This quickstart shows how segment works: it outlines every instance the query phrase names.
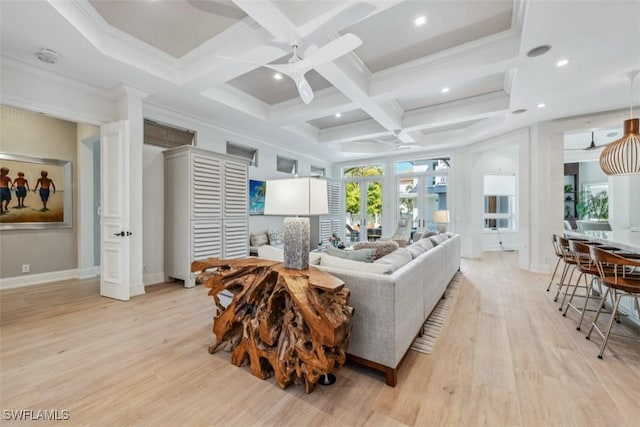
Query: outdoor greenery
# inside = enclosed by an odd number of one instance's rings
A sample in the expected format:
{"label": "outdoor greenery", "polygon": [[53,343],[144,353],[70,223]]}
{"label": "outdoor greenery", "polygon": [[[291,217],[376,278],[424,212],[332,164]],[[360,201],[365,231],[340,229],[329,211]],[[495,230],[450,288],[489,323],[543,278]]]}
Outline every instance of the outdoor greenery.
{"label": "outdoor greenery", "polygon": [[591,191],[585,191],[587,190],[581,192],[579,202],[576,207],[579,217],[583,219],[608,220],[608,195],[606,191],[602,191],[594,195]]}
{"label": "outdoor greenery", "polygon": [[[382,183],[378,181],[369,182],[369,188],[367,192],[367,217],[373,217],[377,214],[381,214],[382,210]],[[357,215],[360,211],[360,182],[350,182],[346,184],[346,212]],[[345,177],[356,177],[381,176],[383,171],[381,167],[377,166],[362,166],[345,169],[344,173]]]}

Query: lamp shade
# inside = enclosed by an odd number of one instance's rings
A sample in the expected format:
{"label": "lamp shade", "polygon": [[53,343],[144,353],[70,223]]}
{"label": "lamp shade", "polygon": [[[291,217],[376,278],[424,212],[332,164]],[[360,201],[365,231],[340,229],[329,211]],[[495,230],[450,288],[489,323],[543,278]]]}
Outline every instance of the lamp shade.
{"label": "lamp shade", "polygon": [[433,222],[438,224],[442,224],[449,223],[449,211],[447,210],[435,210],[433,214]]}
{"label": "lamp shade", "polygon": [[624,136],[606,146],[601,154],[600,159],[600,168],[608,175],[631,175],[640,174],[640,138],[639,129],[640,119],[636,118],[632,118],[624,121]]}
{"label": "lamp shade", "polygon": [[270,215],[306,216],[315,215],[322,215],[328,213],[328,198],[326,181],[316,178],[305,177],[300,178],[272,180],[268,180],[266,184],[265,206],[264,215]]}

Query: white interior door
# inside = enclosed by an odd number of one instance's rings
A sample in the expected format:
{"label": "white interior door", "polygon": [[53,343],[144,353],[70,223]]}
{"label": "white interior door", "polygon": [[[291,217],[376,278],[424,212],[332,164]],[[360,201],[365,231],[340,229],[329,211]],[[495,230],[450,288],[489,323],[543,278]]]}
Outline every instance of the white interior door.
{"label": "white interior door", "polygon": [[129,156],[127,155],[129,142],[128,121],[120,121],[101,126],[101,233],[102,237],[101,254],[101,272],[100,291],[102,296],[127,301],[130,297],[130,268],[129,263],[130,245],[129,172]]}

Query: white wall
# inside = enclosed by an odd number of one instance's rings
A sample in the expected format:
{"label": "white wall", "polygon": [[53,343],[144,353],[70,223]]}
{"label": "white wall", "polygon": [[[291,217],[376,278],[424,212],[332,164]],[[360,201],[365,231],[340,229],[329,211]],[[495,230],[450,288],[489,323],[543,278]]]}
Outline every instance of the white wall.
{"label": "white wall", "polygon": [[143,280],[146,285],[164,282],[164,194],[164,157],[162,153],[163,148],[147,145],[143,146],[143,188],[142,192],[143,204]]}

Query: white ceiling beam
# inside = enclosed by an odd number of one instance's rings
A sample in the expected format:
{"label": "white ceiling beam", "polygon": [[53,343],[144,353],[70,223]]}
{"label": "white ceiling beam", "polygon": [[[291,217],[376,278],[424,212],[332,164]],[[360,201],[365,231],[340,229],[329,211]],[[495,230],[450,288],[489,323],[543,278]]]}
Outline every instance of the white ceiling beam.
{"label": "white ceiling beam", "polygon": [[342,113],[348,111],[358,108],[356,104],[343,94],[334,88],[330,87],[322,90],[315,93],[313,102],[303,108],[299,98],[285,101],[272,106],[270,121],[276,125],[285,126],[297,123],[303,121],[309,121],[315,119],[333,115],[338,112]]}
{"label": "white ceiling beam", "polygon": [[451,49],[378,72],[372,75],[369,87],[369,94],[371,98],[378,101],[397,98],[422,92],[428,92],[439,91],[443,86],[453,87],[457,84],[506,71],[517,66],[520,46],[519,34],[511,31],[507,31],[495,36],[487,37],[476,42],[468,43],[458,48]]}
{"label": "white ceiling beam", "polygon": [[389,131],[383,127],[375,120],[369,119],[350,124],[343,125],[320,130],[319,142],[324,143],[329,143],[344,142],[367,139],[371,139],[389,135]]}
{"label": "white ceiling beam", "polygon": [[318,141],[319,135],[320,132],[318,128],[307,123],[302,123],[298,124],[294,124],[281,127],[306,139],[315,143]]}
{"label": "white ceiling beam", "polygon": [[402,120],[403,129],[408,130],[417,130],[447,125],[485,118],[505,113],[509,108],[509,96],[503,92],[496,92],[487,94],[465,99],[423,108],[405,113]]}
{"label": "white ceiling beam", "polygon": [[[385,101],[372,102],[368,93],[368,87],[371,76],[371,74],[366,67],[352,51],[349,55],[331,63],[327,63],[317,67],[316,70],[335,87],[349,98],[384,128],[389,131],[394,131],[400,129],[400,123],[402,114],[402,110],[395,102]],[[413,142],[413,138],[406,134],[402,137],[408,142]]]}
{"label": "white ceiling beam", "polygon": [[265,121],[268,121],[268,117],[270,112],[269,106],[265,103],[254,97],[246,93],[227,84],[225,84],[219,87],[209,89],[201,92],[201,95],[208,98],[228,106],[237,110],[253,116]]}

